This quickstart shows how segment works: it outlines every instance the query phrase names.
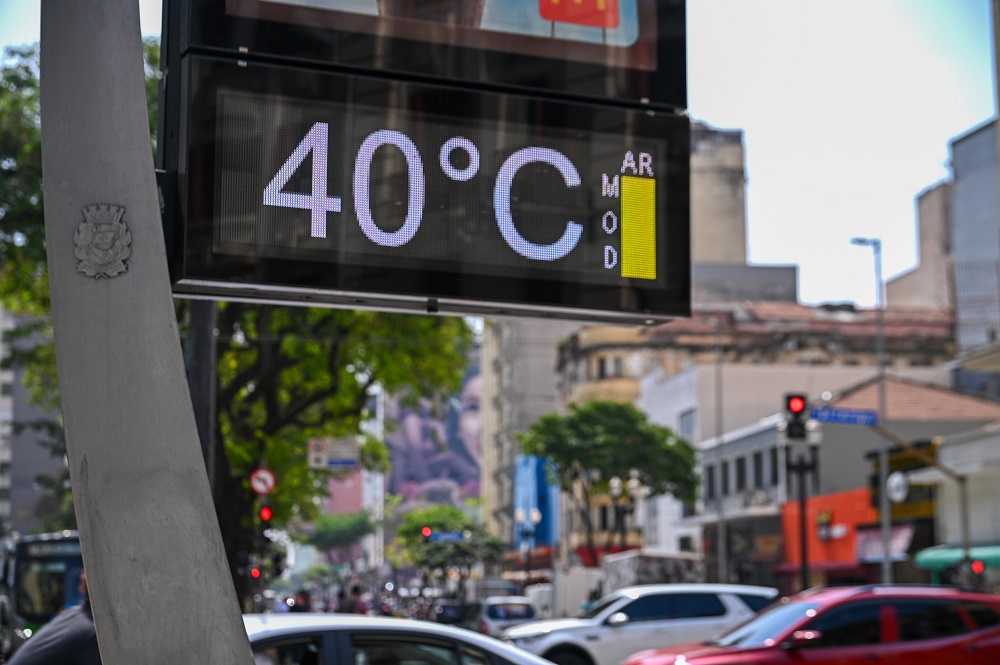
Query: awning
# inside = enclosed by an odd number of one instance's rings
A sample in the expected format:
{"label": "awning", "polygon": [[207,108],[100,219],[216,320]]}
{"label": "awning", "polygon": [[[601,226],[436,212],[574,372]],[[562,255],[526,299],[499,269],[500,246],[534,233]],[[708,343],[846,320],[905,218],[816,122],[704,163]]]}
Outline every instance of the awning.
{"label": "awning", "polygon": [[[930,570],[942,570],[963,561],[966,557],[963,548],[949,545],[939,545],[922,550],[915,557],[915,561],[918,567]],[[970,547],[969,554],[970,559],[980,561],[989,566],[1000,566],[1000,544],[980,545]]]}
{"label": "awning", "polygon": [[962,368],[968,371],[974,372],[995,373],[1000,372],[1000,343],[990,343],[970,352],[960,355],[957,361]]}

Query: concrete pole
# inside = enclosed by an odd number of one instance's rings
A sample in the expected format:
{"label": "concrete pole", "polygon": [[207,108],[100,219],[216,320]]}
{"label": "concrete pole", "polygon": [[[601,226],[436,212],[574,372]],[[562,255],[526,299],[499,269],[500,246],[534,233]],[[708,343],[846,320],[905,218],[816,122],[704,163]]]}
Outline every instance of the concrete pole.
{"label": "concrete pole", "polygon": [[251,664],[252,657],[226,561],[186,382],[169,283],[148,128],[137,0],[45,0],[41,12],[41,95],[45,221],[56,352],[71,481],[99,643],[105,665],[200,663]]}
{"label": "concrete pole", "polygon": [[[876,351],[878,367],[878,418],[880,423],[884,423],[887,414],[886,405],[886,370],[884,320],[885,307],[884,288],[882,276],[882,248],[880,239],[871,239],[870,243],[873,248],[875,265],[875,274],[877,293],[877,328]],[[889,443],[883,438],[879,450],[880,521],[883,555],[881,570],[881,580],[883,584],[893,584],[893,568],[891,546],[891,508],[887,490],[887,484],[889,472]]]}

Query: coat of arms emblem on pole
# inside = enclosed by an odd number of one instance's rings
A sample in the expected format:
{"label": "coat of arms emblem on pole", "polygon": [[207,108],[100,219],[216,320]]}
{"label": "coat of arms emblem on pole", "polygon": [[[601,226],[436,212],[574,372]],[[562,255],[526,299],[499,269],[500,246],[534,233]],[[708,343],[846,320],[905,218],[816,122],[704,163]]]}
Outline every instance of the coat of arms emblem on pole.
{"label": "coat of arms emblem on pole", "polygon": [[82,211],[85,219],[79,226],[74,236],[75,246],[75,256],[79,259],[77,270],[93,278],[112,277],[127,271],[126,261],[130,256],[131,234],[122,218],[125,212],[125,207],[112,204],[96,204],[83,207]]}

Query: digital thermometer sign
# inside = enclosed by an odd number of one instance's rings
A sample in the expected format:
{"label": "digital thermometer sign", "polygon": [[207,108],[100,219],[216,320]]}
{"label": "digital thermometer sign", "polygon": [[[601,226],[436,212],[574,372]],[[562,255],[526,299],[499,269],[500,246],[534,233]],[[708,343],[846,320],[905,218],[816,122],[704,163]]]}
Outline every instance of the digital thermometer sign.
{"label": "digital thermometer sign", "polygon": [[187,217],[173,271],[178,292],[471,313],[520,313],[623,322],[655,320],[689,313],[688,184],[689,129],[686,117],[651,110],[639,111],[336,73],[298,70],[198,57],[187,59],[188,114],[179,130],[185,138],[181,187]]}

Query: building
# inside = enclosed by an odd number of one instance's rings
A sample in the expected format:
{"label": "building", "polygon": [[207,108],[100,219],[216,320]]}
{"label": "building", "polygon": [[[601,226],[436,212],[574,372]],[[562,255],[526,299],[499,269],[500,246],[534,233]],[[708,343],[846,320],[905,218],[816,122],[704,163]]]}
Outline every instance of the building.
{"label": "building", "polygon": [[[806,443],[787,442],[782,429],[784,414],[778,413],[753,425],[701,443],[703,498],[687,524],[706,527],[705,549],[710,579],[776,585],[789,592],[810,585],[878,581],[883,552],[878,504],[878,451],[882,445],[889,445],[889,471],[919,472],[926,464],[901,447],[884,443],[879,433],[859,425],[823,423],[819,434]],[[930,458],[937,454],[937,437],[948,437],[988,424],[1000,416],[1000,403],[963,394],[939,383],[919,381],[892,375],[886,377],[886,409],[880,425],[897,437],[923,449]],[[896,582],[928,582],[930,577],[914,565],[914,555],[935,543],[934,491],[914,485],[905,501],[891,506],[891,554]],[[861,383],[818,394],[812,405],[877,412],[879,382],[870,376]],[[801,562],[799,510],[803,479],[806,484],[806,531],[810,579],[804,583],[798,576]],[[815,461],[815,470],[801,477],[788,468],[788,461]],[[719,525],[726,543],[726,566],[719,567]]]}
{"label": "building", "polygon": [[[598,398],[632,402],[646,413],[652,421],[670,428],[702,450],[703,460],[719,439],[728,442],[734,436],[756,436],[754,428],[762,427],[774,439],[774,425],[760,425],[761,419],[780,409],[785,392],[803,392],[816,398],[870,378],[875,372],[876,313],[846,305],[809,306],[786,302],[698,303],[692,317],[645,329],[584,328],[560,346],[560,396],[566,403]],[[886,310],[884,328],[891,371],[947,387],[951,375],[944,365],[952,355],[951,312],[897,307]],[[662,552],[703,551],[702,532],[711,519],[687,520],[692,510],[667,497],[658,497],[635,513],[644,536],[642,545]],[[756,509],[759,498],[742,493],[754,489],[747,481],[749,470],[727,469],[725,476],[741,489],[738,501]],[[780,493],[771,497],[772,515],[778,525],[778,507],[786,498]],[[749,458],[756,469],[777,459],[768,451],[759,459]]]}

